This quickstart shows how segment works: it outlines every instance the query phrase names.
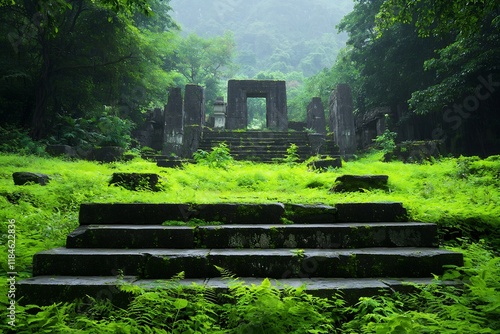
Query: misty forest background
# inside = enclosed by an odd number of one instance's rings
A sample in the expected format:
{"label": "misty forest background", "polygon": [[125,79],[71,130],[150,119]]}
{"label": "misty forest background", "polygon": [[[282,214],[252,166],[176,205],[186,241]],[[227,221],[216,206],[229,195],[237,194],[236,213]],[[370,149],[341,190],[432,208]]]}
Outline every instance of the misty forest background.
{"label": "misty forest background", "polygon": [[[168,88],[193,83],[205,86],[208,114],[215,97],[224,96],[227,79],[279,79],[287,81],[289,119],[297,122],[305,119],[306,107],[312,97],[320,95],[326,108],[331,90],[339,83],[348,83],[352,88],[356,113],[363,114],[375,107],[388,106],[393,110],[409,110],[404,117],[392,120],[395,127],[411,124],[421,124],[413,139],[437,139],[450,141],[451,153],[485,156],[498,153],[500,119],[497,115],[500,102],[499,66],[500,62],[499,7],[495,0],[482,0],[471,6],[465,1],[455,1],[453,6],[425,1],[405,7],[405,0],[384,1],[348,0],[283,1],[273,0],[260,1],[226,0],[207,1],[195,0],[110,1],[64,0],[14,2],[2,0],[0,6],[0,116],[2,142],[10,141],[1,150],[14,151],[32,145],[31,151],[39,150],[35,144],[28,145],[29,137],[39,144],[66,144],[84,148],[109,145],[128,147],[133,143],[129,135],[146,120],[146,111],[166,104]],[[250,99],[250,119],[257,118],[262,100]],[[474,98],[479,84],[481,99]]]}

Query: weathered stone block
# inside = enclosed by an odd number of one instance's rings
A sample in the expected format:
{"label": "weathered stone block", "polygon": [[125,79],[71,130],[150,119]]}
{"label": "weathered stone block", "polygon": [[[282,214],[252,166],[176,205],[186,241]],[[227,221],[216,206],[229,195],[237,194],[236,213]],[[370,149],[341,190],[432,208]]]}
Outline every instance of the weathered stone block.
{"label": "weathered stone block", "polygon": [[312,205],[290,204],[285,204],[285,217],[295,223],[300,224],[312,224],[331,223],[335,222],[336,218],[337,209],[335,207],[324,205]]}
{"label": "weathered stone block", "polygon": [[162,151],[165,155],[170,154],[180,155],[182,154],[183,132],[184,121],[183,102],[181,90],[180,88],[174,88],[169,91],[168,101],[165,107],[164,112],[165,119],[164,140]]}
{"label": "weathered stone block", "polygon": [[85,225],[77,228],[67,236],[66,243],[66,248],[121,248],[126,247],[131,249],[136,248],[154,248],[181,249],[194,248],[194,236],[195,228],[190,226],[170,226],[166,227],[161,225],[102,225],[98,226],[94,225]]}
{"label": "weathered stone block", "polygon": [[281,219],[284,213],[284,205],[280,203],[270,204],[240,204],[222,203],[220,204],[209,204],[191,205],[190,209],[191,217],[204,220],[205,221],[216,221],[228,224],[274,224],[281,223]]}
{"label": "weathered stone block", "polygon": [[200,125],[196,125],[187,125],[184,127],[183,140],[183,148],[181,154],[182,157],[190,158],[194,155],[192,154],[197,151],[199,147],[202,133],[202,128]]}
{"label": "weathered stone block", "polygon": [[388,190],[388,175],[343,175],[336,178],[336,182],[334,186],[329,190],[332,192],[362,192],[365,190],[373,190],[377,189],[382,190]]}
{"label": "weathered stone block", "polygon": [[182,272],[189,278],[204,278],[218,276],[218,272],[213,266],[209,266],[207,256],[209,252],[208,250],[193,249],[182,254],[166,251],[159,250],[145,254],[146,260],[144,272],[141,275],[141,277],[153,279],[165,278],[169,278]]}
{"label": "weathered stone block", "polygon": [[132,191],[144,190],[159,191],[160,189],[159,184],[160,176],[156,174],[152,173],[113,173],[111,181],[110,180],[109,185],[116,185]]}
{"label": "weathered stone block", "polygon": [[14,172],[12,176],[13,176],[13,180],[15,185],[24,185],[32,183],[41,185],[43,186],[50,182],[50,178],[48,175],[39,173],[25,172]]}
{"label": "weathered stone block", "polygon": [[327,139],[325,135],[324,134],[314,133],[308,133],[307,136],[309,144],[310,150],[310,155],[313,156],[320,154],[320,152],[324,151],[323,147],[326,143]]}
{"label": "weathered stone block", "polygon": [[205,98],[204,91],[203,87],[197,85],[191,84],[185,86],[184,113],[184,124],[188,126],[191,125],[195,125],[200,126],[204,125],[205,119]]}
{"label": "weathered stone block", "polygon": [[183,163],[188,162],[184,160],[161,160],[157,161],[157,167],[172,168],[177,168],[182,167]]}
{"label": "weathered stone block", "polygon": [[401,203],[395,202],[391,202],[387,203],[348,203],[336,204],[335,206],[337,210],[337,221],[342,222],[396,222],[407,221],[408,217],[406,209],[403,207]]}
{"label": "weathered stone block", "polygon": [[96,148],[90,151],[90,152],[87,158],[90,160],[102,162],[108,162],[106,163],[118,161],[122,158],[122,156],[125,150],[123,148],[115,146],[105,146],[107,147]]}
{"label": "weathered stone block", "polygon": [[120,224],[143,225],[150,225],[161,224],[168,220],[187,221],[190,217],[190,205],[186,204],[157,204],[135,203],[84,203],[80,205],[79,218],[80,225],[103,224]]}
{"label": "weathered stone block", "polygon": [[384,155],[384,161],[390,161],[395,159],[410,163],[428,161],[439,158],[441,150],[442,141],[434,140],[432,141],[409,141],[403,142],[397,145],[394,152],[388,153]]}
{"label": "weathered stone block", "polygon": [[312,161],[313,162],[308,163],[308,168],[310,169],[323,171],[327,170],[331,168],[341,168],[342,166],[342,160],[340,156],[336,157],[333,157],[329,159],[324,159]]}

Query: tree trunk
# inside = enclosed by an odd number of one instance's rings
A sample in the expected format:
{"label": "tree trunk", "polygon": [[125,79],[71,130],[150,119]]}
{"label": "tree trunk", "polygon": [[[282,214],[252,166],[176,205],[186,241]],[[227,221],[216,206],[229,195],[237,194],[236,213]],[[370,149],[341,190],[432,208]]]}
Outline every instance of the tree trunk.
{"label": "tree trunk", "polygon": [[48,41],[42,36],[40,36],[40,41],[42,48],[42,58],[41,71],[35,89],[35,104],[31,124],[31,129],[30,134],[33,139],[37,140],[43,138],[46,133],[46,120],[47,104],[51,89],[50,90],[51,78],[51,71],[50,46]]}

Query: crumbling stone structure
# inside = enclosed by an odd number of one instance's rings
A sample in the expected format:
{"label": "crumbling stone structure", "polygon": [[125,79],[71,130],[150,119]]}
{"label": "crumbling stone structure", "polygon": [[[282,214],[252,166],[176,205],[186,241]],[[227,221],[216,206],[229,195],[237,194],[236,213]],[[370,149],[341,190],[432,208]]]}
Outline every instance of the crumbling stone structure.
{"label": "crumbling stone structure", "polygon": [[364,148],[371,146],[373,144],[373,140],[378,136],[383,134],[387,127],[387,119],[386,115],[391,115],[391,111],[390,107],[378,107],[370,110],[363,114],[357,115],[355,118],[357,138],[357,143],[359,147]]}
{"label": "crumbling stone structure", "polygon": [[[284,81],[262,80],[230,80],[228,84],[228,101],[227,106],[222,97],[216,100],[214,104],[214,115],[211,129],[206,128],[205,119],[205,102],[204,89],[200,86],[190,84],[185,87],[184,99],[180,88],[174,88],[169,91],[168,101],[163,110],[156,109],[150,113],[150,120],[138,133],[141,144],[162,152],[162,159],[167,159],[169,163],[177,158],[190,158],[196,150],[201,149],[209,150],[220,140],[216,132],[223,133],[227,130],[246,129],[248,124],[247,99],[254,97],[262,97],[266,99],[266,127],[277,133],[266,132],[238,134],[234,145],[230,145],[235,155],[244,157],[243,152],[255,152],[254,158],[262,158],[263,154],[270,158],[280,158],[286,154],[286,148],[292,143],[299,145],[304,159],[312,155],[335,155],[339,153],[331,137],[326,135],[326,124],[325,111],[320,98],[314,98],[309,105],[307,122],[302,122],[303,126],[294,133],[288,133],[288,122],[286,92],[286,85]],[[265,139],[273,143],[261,148],[255,148],[254,138]],[[242,146],[241,142],[250,143],[252,150]],[[306,123],[313,132],[305,132]],[[227,133],[221,135],[227,140]]]}
{"label": "crumbling stone structure", "polygon": [[135,131],[135,136],[143,146],[150,147],[157,151],[161,151],[165,155],[173,155],[181,157],[189,157],[195,152],[198,147],[202,129],[205,119],[205,99],[203,87],[196,85],[188,84],[185,88],[184,100],[182,96],[181,88],[173,88],[169,90],[168,101],[163,110],[157,108],[149,113],[148,120],[141,130]]}
{"label": "crumbling stone structure", "polygon": [[265,80],[229,80],[228,85],[228,98],[227,107],[226,130],[246,129],[248,124],[247,99],[253,97],[266,98],[266,128],[278,131],[288,131],[288,125],[286,87],[285,81]]}

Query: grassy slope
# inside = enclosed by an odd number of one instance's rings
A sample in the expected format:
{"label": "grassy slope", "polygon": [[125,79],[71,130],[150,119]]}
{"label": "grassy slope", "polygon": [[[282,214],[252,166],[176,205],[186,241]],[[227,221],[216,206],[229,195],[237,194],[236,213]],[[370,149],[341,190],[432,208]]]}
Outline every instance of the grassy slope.
{"label": "grassy slope", "polygon": [[[68,161],[30,156],[0,155],[0,243],[5,244],[8,219],[15,219],[17,223],[17,267],[22,276],[29,276],[32,254],[41,250],[64,245],[66,235],[77,226],[79,204],[83,202],[148,202],[153,203],[168,202],[179,203],[184,202],[199,203],[222,202],[276,202],[333,204],[343,202],[400,201],[409,209],[412,219],[420,221],[436,222],[442,225],[482,231],[497,231],[500,224],[500,180],[500,157],[493,157],[481,161],[468,158],[456,159],[445,159],[434,164],[423,165],[379,162],[380,155],[374,154],[360,160],[346,163],[342,169],[321,173],[308,171],[306,164],[292,165],[236,163],[227,170],[211,168],[199,165],[188,165],[181,169],[158,168],[154,163],[138,159],[125,163],[101,164],[84,161]],[[351,174],[389,174],[390,192],[377,191],[361,193],[333,194],[328,191],[338,175]],[[107,185],[112,173],[117,171],[128,172],[155,172],[163,177],[164,190],[156,193],[146,191],[134,192]],[[46,186],[31,185],[19,187],[13,185],[12,174],[16,171],[29,171],[49,174],[53,180]],[[2,262],[2,269],[6,270],[6,263]]]}

